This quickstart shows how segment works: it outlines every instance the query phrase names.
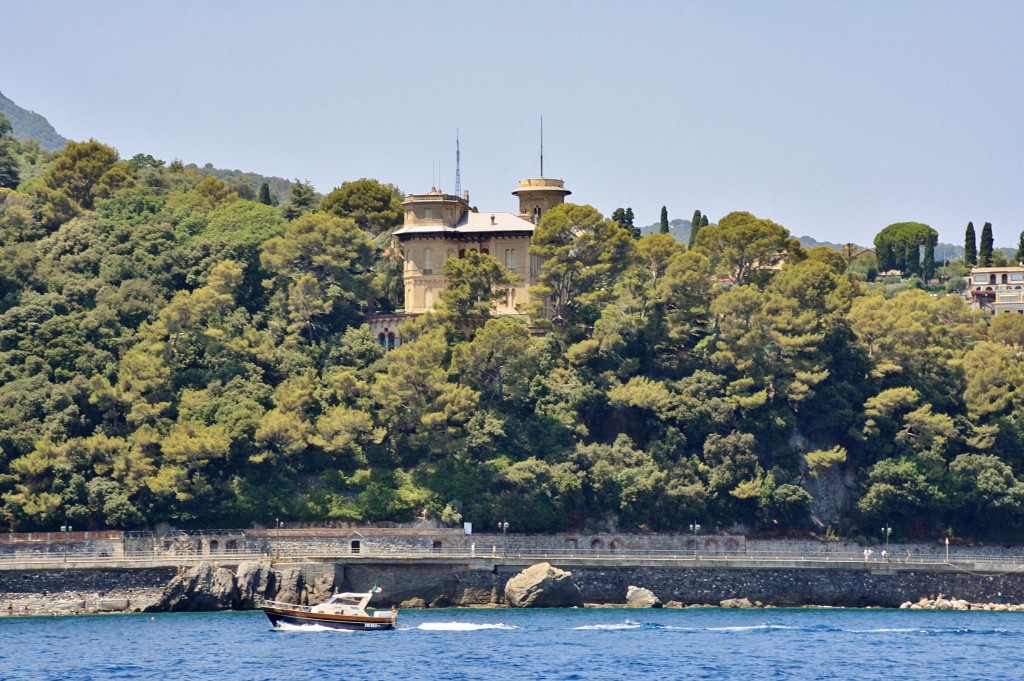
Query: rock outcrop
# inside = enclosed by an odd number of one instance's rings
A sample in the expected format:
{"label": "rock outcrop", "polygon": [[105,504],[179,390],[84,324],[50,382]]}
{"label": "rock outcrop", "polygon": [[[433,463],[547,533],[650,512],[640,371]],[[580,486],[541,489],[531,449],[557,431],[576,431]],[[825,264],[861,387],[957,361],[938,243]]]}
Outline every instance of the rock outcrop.
{"label": "rock outcrop", "polygon": [[231,609],[237,606],[239,600],[234,574],[223,568],[215,567],[209,563],[202,562],[176,575],[165,588],[158,603],[147,608],[147,611],[167,611],[171,612],[190,611],[210,611]]}
{"label": "rock outcrop", "polygon": [[291,567],[283,570],[276,575],[277,587],[277,591],[274,600],[288,603],[301,604],[309,604],[304,598],[306,591],[301,569],[296,567]]}
{"label": "rock outcrop", "polygon": [[721,608],[752,608],[755,606],[746,598],[723,599],[719,604]]}
{"label": "rock outcrop", "polygon": [[534,565],[511,578],[506,584],[504,593],[506,602],[509,607],[525,608],[562,607],[582,607],[584,603],[582,594],[577,584],[573,581],[571,573],[552,566],[547,562]]}
{"label": "rock outcrop", "polygon": [[315,604],[320,603],[326,600],[337,591],[336,586],[335,575],[333,571],[319,573],[314,577],[312,583],[307,582],[306,587],[306,602],[309,604]]}
{"label": "rock outcrop", "polygon": [[627,588],[626,601],[626,606],[632,608],[659,608],[663,605],[659,598],[651,591],[645,588],[631,585]]}
{"label": "rock outcrop", "polygon": [[237,568],[235,580],[238,593],[239,607],[243,609],[252,609],[258,607],[264,599],[272,600],[275,596],[276,590],[276,583],[275,574],[266,563],[251,561],[241,563]]}

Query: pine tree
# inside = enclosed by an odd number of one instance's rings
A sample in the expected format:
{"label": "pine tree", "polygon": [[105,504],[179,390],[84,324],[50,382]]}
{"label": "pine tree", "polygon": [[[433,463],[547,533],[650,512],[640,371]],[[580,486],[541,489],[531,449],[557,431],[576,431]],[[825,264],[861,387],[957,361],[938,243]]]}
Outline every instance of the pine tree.
{"label": "pine tree", "polygon": [[1022,231],[1019,237],[1018,249],[1015,255],[1015,260],[1019,265],[1024,265],[1024,231]]}
{"label": "pine tree", "polygon": [[666,206],[662,206],[661,210],[660,227],[660,233],[667,234],[670,232],[668,216]]}
{"label": "pine tree", "polygon": [[313,211],[320,202],[313,187],[308,181],[302,182],[296,180],[291,186],[291,194],[288,201],[281,208],[281,213],[284,218],[290,221],[295,219],[305,213]]}
{"label": "pine tree", "polygon": [[977,265],[977,246],[975,230],[972,222],[968,222],[965,237],[965,243],[964,264],[971,266]]}
{"label": "pine tree", "polygon": [[981,235],[978,256],[978,264],[983,267],[988,267],[992,265],[993,247],[993,236],[991,223],[986,222],[983,227]]}
{"label": "pine tree", "polygon": [[273,205],[268,182],[264,181],[260,186],[258,194],[258,202],[265,205]]}
{"label": "pine tree", "polygon": [[691,220],[690,236],[688,242],[688,247],[692,249],[696,241],[697,234],[701,226],[701,212],[699,209],[695,211]]}

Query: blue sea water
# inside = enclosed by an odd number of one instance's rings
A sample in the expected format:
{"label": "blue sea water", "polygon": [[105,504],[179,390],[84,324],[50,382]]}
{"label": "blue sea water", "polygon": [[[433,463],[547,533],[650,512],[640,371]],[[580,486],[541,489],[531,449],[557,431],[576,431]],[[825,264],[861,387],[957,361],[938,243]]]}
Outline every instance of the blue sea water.
{"label": "blue sea water", "polygon": [[244,680],[319,679],[562,679],[965,679],[1024,679],[1024,613],[811,609],[730,610],[711,609],[661,610],[586,609],[572,610],[402,610],[397,632],[342,632],[301,628],[273,631],[262,612],[12,618],[0,618],[0,680],[211,679]]}

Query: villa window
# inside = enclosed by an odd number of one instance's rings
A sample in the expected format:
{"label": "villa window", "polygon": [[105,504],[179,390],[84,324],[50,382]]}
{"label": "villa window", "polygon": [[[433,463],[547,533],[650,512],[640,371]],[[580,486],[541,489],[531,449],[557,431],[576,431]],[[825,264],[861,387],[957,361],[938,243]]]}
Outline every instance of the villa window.
{"label": "villa window", "polygon": [[433,266],[433,262],[432,251],[429,247],[423,250],[423,267],[422,272],[424,275],[428,275],[432,274]]}
{"label": "villa window", "polygon": [[516,249],[505,249],[505,267],[511,271],[515,272],[517,270],[517,266]]}

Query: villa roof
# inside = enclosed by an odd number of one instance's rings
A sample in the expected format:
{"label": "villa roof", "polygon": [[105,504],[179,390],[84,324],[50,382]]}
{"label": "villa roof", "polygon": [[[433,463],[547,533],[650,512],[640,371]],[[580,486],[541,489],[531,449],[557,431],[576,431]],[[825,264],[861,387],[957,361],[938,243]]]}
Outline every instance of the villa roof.
{"label": "villa roof", "polygon": [[404,226],[393,233],[400,237],[421,234],[449,234],[453,236],[494,232],[533,232],[535,225],[530,221],[519,215],[509,212],[476,212],[466,211],[454,226],[448,226],[436,224]]}

